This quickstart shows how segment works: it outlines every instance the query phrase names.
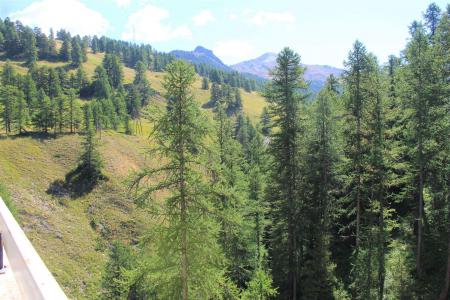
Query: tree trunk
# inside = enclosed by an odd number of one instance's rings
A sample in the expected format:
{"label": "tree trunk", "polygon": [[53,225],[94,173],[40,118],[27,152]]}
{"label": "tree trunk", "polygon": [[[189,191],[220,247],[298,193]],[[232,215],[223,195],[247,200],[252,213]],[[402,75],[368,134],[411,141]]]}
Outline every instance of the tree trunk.
{"label": "tree trunk", "polygon": [[421,256],[422,258],[423,230],[422,224],[423,220],[423,190],[424,186],[423,171],[423,158],[422,151],[423,147],[421,141],[419,141],[419,175],[418,208],[418,223],[417,250],[416,265],[417,275],[419,279],[422,274],[422,265]]}
{"label": "tree trunk", "polygon": [[[448,234],[448,246],[447,267],[445,275],[444,284],[439,297],[439,300],[444,300],[448,299],[449,294],[450,280],[450,210],[449,208],[447,220]],[[447,201],[449,201],[448,197],[447,195]],[[450,203],[447,204],[450,205]]]}
{"label": "tree trunk", "polygon": [[448,299],[449,290],[450,282],[450,229],[449,227],[448,242],[448,252],[447,263],[447,267],[445,275],[444,285],[441,291],[439,298],[439,300],[444,300]]}
{"label": "tree trunk", "polygon": [[[182,292],[182,299],[184,300],[188,300],[188,274],[187,270],[188,266],[187,247],[187,231],[186,226],[182,225],[182,232],[181,239],[182,237],[181,254],[181,270]],[[187,219],[187,209],[186,200],[182,198],[181,203],[181,220],[182,224],[185,224]]]}

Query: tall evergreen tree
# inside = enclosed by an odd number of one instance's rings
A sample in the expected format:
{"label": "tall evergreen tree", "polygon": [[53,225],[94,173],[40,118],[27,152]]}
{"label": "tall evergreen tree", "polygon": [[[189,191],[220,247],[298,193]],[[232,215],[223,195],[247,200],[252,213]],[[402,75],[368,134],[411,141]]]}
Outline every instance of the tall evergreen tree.
{"label": "tall evergreen tree", "polygon": [[36,45],[36,37],[34,33],[31,29],[27,27],[24,34],[25,34],[25,39],[26,43],[24,44],[24,48],[26,63],[29,66],[31,66],[37,61],[38,57],[38,49]]}
{"label": "tall evergreen tree", "polygon": [[32,120],[35,128],[42,130],[42,132],[47,133],[50,126],[52,126],[52,107],[50,98],[46,95],[43,89],[40,89],[38,93],[37,100],[37,104],[35,113],[33,116]]}
{"label": "tall evergreen tree", "polygon": [[69,62],[72,60],[72,45],[71,40],[69,35],[65,35],[63,41],[61,48],[59,52],[60,59],[64,61]]}
{"label": "tall evergreen tree", "polygon": [[159,176],[160,182],[152,186],[147,186],[140,191],[137,201],[141,203],[148,203],[154,191],[167,188],[172,193],[161,206],[154,205],[155,210],[159,206],[158,212],[167,216],[166,222],[162,223],[154,233],[156,239],[151,250],[147,254],[151,259],[153,281],[158,297],[177,299],[220,298],[221,292],[224,282],[224,271],[223,258],[217,241],[219,225],[211,216],[212,205],[205,180],[198,167],[205,164],[200,155],[205,147],[204,139],[206,128],[198,107],[191,94],[191,87],[195,79],[193,67],[182,61],[177,61],[167,65],[164,86],[167,92],[168,103],[166,112],[156,121],[154,137],[158,146],[156,150],[165,158],[166,163],[155,169],[148,169],[141,172],[136,180],[136,185],[145,178]]}
{"label": "tall evergreen tree", "polygon": [[204,90],[208,90],[209,88],[209,82],[207,78],[206,77],[202,77],[202,89]]}
{"label": "tall evergreen tree", "polygon": [[332,223],[334,214],[332,210],[336,208],[331,192],[335,184],[336,152],[333,137],[336,133],[335,126],[335,118],[334,106],[337,101],[337,94],[330,83],[317,95],[313,109],[312,132],[308,142],[305,173],[305,230],[305,243],[302,278],[302,299],[334,299],[333,294],[334,275],[330,269],[330,227]]}
{"label": "tall evergreen tree", "polygon": [[16,108],[15,109],[14,121],[16,129],[20,135],[21,134],[26,130],[27,125],[28,125],[30,120],[28,107],[26,101],[24,94],[22,91],[17,89],[15,95],[14,99]]}
{"label": "tall evergreen tree", "polygon": [[94,92],[94,96],[98,98],[110,98],[112,92],[110,82],[109,84],[108,76],[105,69],[100,65],[96,67],[94,76],[92,84]]}
{"label": "tall evergreen tree", "polygon": [[300,56],[288,48],[284,48],[277,58],[277,64],[272,73],[272,80],[266,93],[270,111],[275,118],[272,127],[278,129],[271,134],[270,152],[273,158],[272,172],[269,180],[269,200],[271,204],[271,210],[272,226],[270,236],[270,247],[271,264],[274,282],[279,289],[281,299],[299,299],[299,253],[302,245],[299,245],[299,224],[298,216],[301,205],[299,180],[300,170],[299,151],[301,136],[300,111],[302,102],[307,96],[299,92],[307,88],[303,78],[304,70],[300,65]]}
{"label": "tall evergreen tree", "polygon": [[9,85],[1,86],[1,93],[0,97],[2,110],[0,111],[4,129],[7,135],[11,133],[13,128],[13,124],[16,107],[16,98],[18,91],[14,86]]}
{"label": "tall evergreen tree", "polygon": [[262,133],[266,136],[268,136],[270,134],[271,130],[271,125],[270,127],[271,121],[271,120],[269,112],[267,108],[268,107],[264,107],[260,117],[261,127]]}
{"label": "tall evergreen tree", "polygon": [[103,66],[107,74],[109,79],[109,84],[114,88],[118,88],[121,84],[122,86],[123,78],[123,69],[122,64],[118,55],[114,54],[106,54],[103,61]]}
{"label": "tall evergreen tree", "polygon": [[80,106],[77,101],[76,97],[75,92],[72,88],[69,92],[68,99],[68,120],[70,131],[70,133],[74,133],[77,128],[79,127],[80,123],[81,110]]}
{"label": "tall evergreen tree", "polygon": [[72,66],[76,67],[80,66],[83,61],[83,56],[82,49],[78,40],[76,37],[73,37],[71,43],[72,47],[71,58],[71,62]]}
{"label": "tall evergreen tree", "polygon": [[56,58],[58,53],[57,52],[55,39],[53,30],[51,27],[49,37],[49,58],[53,59]]}
{"label": "tall evergreen tree", "polygon": [[147,70],[145,65],[142,61],[138,61],[135,67],[136,72],[135,77],[133,81],[133,84],[137,89],[139,93],[139,97],[141,104],[142,105],[143,105],[147,104],[152,93],[152,89],[150,88],[150,84],[148,79],[146,73]]}

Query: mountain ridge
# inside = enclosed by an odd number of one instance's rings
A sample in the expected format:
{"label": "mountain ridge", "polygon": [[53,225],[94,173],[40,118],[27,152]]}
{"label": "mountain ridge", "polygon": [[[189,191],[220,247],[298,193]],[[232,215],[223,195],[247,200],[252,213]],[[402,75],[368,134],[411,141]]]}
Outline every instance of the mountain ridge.
{"label": "mountain ridge", "polygon": [[[247,73],[255,75],[266,79],[270,79],[269,70],[273,68],[276,64],[277,54],[272,52],[267,52],[253,59],[247,60],[231,65],[230,67],[235,70],[242,73]],[[343,71],[342,69],[332,66],[328,65],[312,64],[302,64],[302,66],[306,67],[305,76],[306,81],[315,81],[326,82],[326,78],[330,75],[339,76]]]}
{"label": "mountain ridge", "polygon": [[234,70],[224,63],[223,63],[221,59],[214,54],[213,51],[204,47],[199,45],[193,51],[179,50],[173,50],[169,52],[171,54],[180,59],[186,60],[196,64],[206,64],[224,71],[232,72]]}
{"label": "mountain ridge", "polygon": [[[243,61],[236,64],[226,65],[220,58],[215,55],[213,51],[202,46],[197,46],[193,51],[179,50],[173,50],[169,53],[176,57],[196,64],[205,64],[219,69],[225,71],[231,72],[236,71],[245,76],[250,76],[259,79],[266,80],[270,80],[269,70],[276,66],[276,62],[277,54],[272,52],[267,52],[253,59]],[[306,81],[310,82],[310,89],[312,94],[316,94],[324,86],[329,75],[333,75],[337,77],[341,75],[344,70],[330,65],[308,64],[302,64],[306,69],[304,76]]]}

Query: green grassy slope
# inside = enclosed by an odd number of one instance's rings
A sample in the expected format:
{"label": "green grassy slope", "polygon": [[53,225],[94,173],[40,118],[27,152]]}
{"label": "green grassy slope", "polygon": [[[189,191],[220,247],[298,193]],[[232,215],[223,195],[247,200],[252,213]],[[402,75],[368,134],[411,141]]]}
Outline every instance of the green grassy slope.
{"label": "green grassy slope", "polygon": [[148,139],[137,136],[127,136],[114,132],[104,132],[100,144],[100,148],[105,165],[105,172],[109,178],[108,182],[103,182],[88,195],[77,199],[71,199],[65,194],[57,196],[47,193],[49,187],[59,180],[63,180],[66,173],[75,166],[80,149],[81,135],[65,135],[55,139],[43,138],[39,135],[33,136],[0,139],[0,180],[10,192],[12,200],[18,211],[21,225],[34,246],[65,291],[71,298],[84,299],[93,299],[99,291],[99,285],[107,253],[107,240],[118,239],[129,241],[137,239],[142,229],[150,223],[140,210],[136,211],[123,182],[131,171],[148,162],[142,152]]}
{"label": "green grassy slope", "polygon": [[102,273],[106,264],[109,240],[118,239],[128,243],[137,241],[145,229],[151,229],[151,223],[148,216],[142,210],[138,210],[130,197],[126,182],[132,172],[145,165],[155,166],[157,162],[146,155],[145,150],[151,141],[147,138],[151,125],[143,120],[143,135],[129,136],[113,131],[103,131],[99,145],[108,180],[103,182],[89,194],[75,199],[70,198],[65,190],[58,185],[69,171],[75,167],[81,150],[82,135],[74,134],[61,135],[55,138],[39,134],[33,134],[26,136],[5,137],[0,135],[0,194],[8,193],[17,213],[20,224],[36,249],[48,267],[69,297],[75,299],[94,299],[99,295]]}

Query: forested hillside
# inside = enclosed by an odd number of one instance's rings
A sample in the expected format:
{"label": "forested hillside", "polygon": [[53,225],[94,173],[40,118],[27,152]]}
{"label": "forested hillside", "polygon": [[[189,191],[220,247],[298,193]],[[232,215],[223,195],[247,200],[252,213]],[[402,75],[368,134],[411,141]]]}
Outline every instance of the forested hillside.
{"label": "forested hillside", "polygon": [[420,21],[411,22],[408,41],[399,57],[392,55],[384,65],[357,39],[345,59],[345,69],[341,77],[329,76],[323,89],[311,100],[300,55],[286,46],[277,56],[271,79],[260,93],[241,75],[178,60],[147,45],[137,45],[104,37],[79,37],[62,30],[54,36],[6,19],[0,23],[1,78],[0,85],[0,191],[44,261],[71,298],[91,299],[449,299],[450,279],[450,4],[444,10],[431,3]]}

